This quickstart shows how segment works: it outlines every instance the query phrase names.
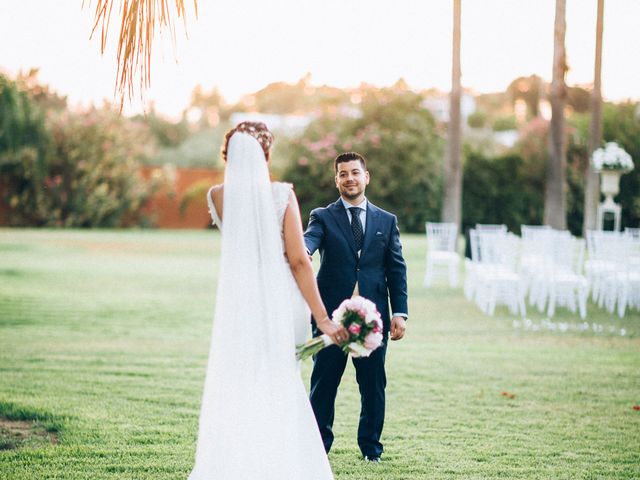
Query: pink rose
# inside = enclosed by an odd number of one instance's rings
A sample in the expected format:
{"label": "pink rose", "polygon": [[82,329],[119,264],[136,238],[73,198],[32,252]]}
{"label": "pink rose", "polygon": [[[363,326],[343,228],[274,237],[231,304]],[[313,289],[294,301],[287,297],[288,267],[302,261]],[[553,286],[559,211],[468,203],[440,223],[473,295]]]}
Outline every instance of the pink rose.
{"label": "pink rose", "polygon": [[370,350],[374,350],[380,346],[382,342],[382,334],[379,332],[372,331],[365,337],[364,342],[364,347]]}
{"label": "pink rose", "polygon": [[376,323],[374,326],[373,330],[371,330],[375,333],[378,333],[382,332],[382,328]]}
{"label": "pink rose", "polygon": [[359,334],[361,330],[361,326],[359,324],[353,323],[348,328],[349,332],[353,333],[355,335]]}
{"label": "pink rose", "polygon": [[351,299],[346,299],[340,304],[339,308],[344,309],[351,309],[353,308],[352,301]]}

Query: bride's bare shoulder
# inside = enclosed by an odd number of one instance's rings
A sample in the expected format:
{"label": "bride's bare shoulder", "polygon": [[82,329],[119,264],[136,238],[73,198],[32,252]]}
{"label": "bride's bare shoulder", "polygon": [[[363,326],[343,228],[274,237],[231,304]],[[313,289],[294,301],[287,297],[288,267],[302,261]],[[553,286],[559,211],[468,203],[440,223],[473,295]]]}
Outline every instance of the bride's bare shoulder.
{"label": "bride's bare shoulder", "polygon": [[223,200],[224,184],[219,184],[211,187],[209,194],[215,208],[218,218],[222,218],[222,208]]}
{"label": "bride's bare shoulder", "polygon": [[218,185],[213,185],[210,190],[210,195],[214,203],[217,199],[221,199],[223,194],[224,188],[224,184],[216,184]]}

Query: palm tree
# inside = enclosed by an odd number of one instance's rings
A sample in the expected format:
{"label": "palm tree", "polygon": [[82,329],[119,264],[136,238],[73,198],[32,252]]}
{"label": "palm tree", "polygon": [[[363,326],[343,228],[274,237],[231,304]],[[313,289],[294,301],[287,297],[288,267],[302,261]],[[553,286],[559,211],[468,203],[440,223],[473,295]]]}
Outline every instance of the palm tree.
{"label": "palm tree", "polygon": [[461,141],[461,121],[460,117],[461,103],[461,70],[460,61],[461,39],[461,0],[454,0],[453,21],[453,44],[452,67],[452,87],[450,97],[450,115],[448,131],[448,154],[444,172],[444,192],[442,216],[443,221],[454,223],[460,228],[461,218],[462,184]]}
{"label": "palm tree", "polygon": [[[603,27],[604,0],[598,0],[597,7],[596,44],[594,75],[594,83],[591,98],[591,113],[589,139],[589,158],[600,145],[602,138],[602,105],[601,82],[602,49]],[[591,230],[596,228],[596,222],[597,206],[600,196],[599,186],[598,184],[599,176],[589,161],[586,172],[583,234],[586,235],[586,230]]]}
{"label": "palm tree", "polygon": [[566,19],[566,0],[556,0],[554,35],[553,77],[551,85],[550,98],[552,113],[550,128],[549,153],[546,172],[546,181],[543,222],[557,229],[566,229],[566,198],[565,185],[566,153],[564,109],[567,95],[567,87],[564,79],[567,68],[565,45]]}
{"label": "palm tree", "polygon": [[[171,9],[170,0],[120,0],[120,29],[117,54],[117,68],[115,89],[119,93],[121,110],[124,102],[125,94],[131,99],[134,92],[134,80],[137,71],[139,75],[140,89],[141,94],[150,85],[151,75],[151,55],[156,26],[162,30],[167,27],[175,41],[174,16],[185,19],[186,13],[184,0],[175,0],[175,10]],[[95,11],[92,36],[99,27],[101,35],[101,52],[104,53],[115,0],[98,0]],[[197,17],[197,0],[193,0],[195,13]]]}

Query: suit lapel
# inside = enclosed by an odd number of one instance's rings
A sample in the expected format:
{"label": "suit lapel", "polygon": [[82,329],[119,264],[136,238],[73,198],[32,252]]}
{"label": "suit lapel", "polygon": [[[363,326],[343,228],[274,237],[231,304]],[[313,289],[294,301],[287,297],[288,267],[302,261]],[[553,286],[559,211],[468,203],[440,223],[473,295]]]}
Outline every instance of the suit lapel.
{"label": "suit lapel", "polygon": [[369,202],[367,202],[366,223],[365,233],[363,243],[362,251],[361,255],[365,252],[373,240],[375,238],[378,226],[378,219],[379,211],[377,207]]}
{"label": "suit lapel", "polygon": [[354,255],[357,254],[354,237],[351,228],[346,210],[340,199],[330,206],[329,210],[330,212],[346,239]]}

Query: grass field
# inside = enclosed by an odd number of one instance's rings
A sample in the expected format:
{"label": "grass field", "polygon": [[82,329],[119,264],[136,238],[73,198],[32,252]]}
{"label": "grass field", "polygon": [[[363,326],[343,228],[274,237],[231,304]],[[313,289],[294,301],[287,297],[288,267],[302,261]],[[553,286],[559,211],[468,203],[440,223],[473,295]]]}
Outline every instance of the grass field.
{"label": "grass field", "polygon": [[[216,283],[220,236],[214,231],[65,231],[1,229],[0,234],[0,417],[33,421],[36,429],[58,438],[54,445],[44,437],[10,448],[6,440],[0,454],[0,480],[57,479],[186,479],[193,462],[199,406],[206,364]],[[574,327],[565,332],[527,329],[515,325],[505,308],[498,308],[495,317],[485,317],[456,290],[439,287],[423,290],[424,237],[405,235],[403,241],[410,274],[410,318],[406,340],[391,344],[387,357],[388,382],[383,464],[363,465],[356,442],[359,401],[352,367],[348,368],[338,396],[336,438],[330,459],[337,479],[553,479],[640,478],[640,412],[632,408],[640,402],[640,316],[636,311],[621,320],[589,304],[589,329],[579,330],[579,318],[561,309],[554,319]],[[545,320],[538,312],[528,314],[535,327]],[[307,384],[311,363],[305,363],[303,375]]]}

